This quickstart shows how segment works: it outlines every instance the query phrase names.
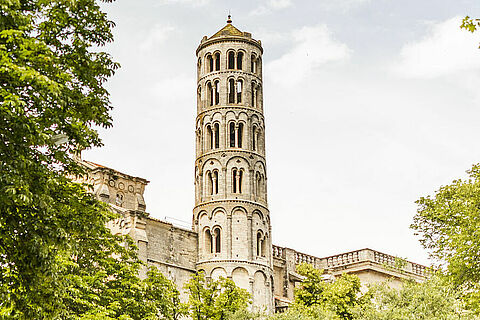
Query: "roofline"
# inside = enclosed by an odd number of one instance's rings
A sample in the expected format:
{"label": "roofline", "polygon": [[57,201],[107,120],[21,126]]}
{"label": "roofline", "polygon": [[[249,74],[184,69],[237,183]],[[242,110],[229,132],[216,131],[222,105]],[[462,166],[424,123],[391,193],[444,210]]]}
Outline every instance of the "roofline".
{"label": "roofline", "polygon": [[137,180],[144,183],[146,186],[149,182],[151,182],[146,179],[139,177],[133,176],[119,171],[90,161],[82,159],[80,163],[84,165],[87,164],[94,167],[89,170],[92,170],[92,172],[97,171],[106,171],[113,172],[119,175],[123,175],[123,176],[133,180]]}
{"label": "roofline", "polygon": [[223,42],[232,41],[243,42],[256,46],[261,52],[263,55],[263,49],[259,40],[256,40],[252,38],[249,38],[241,36],[217,36],[219,37],[210,38],[206,40],[202,40],[202,41],[196,50],[196,55],[198,55],[199,51],[208,46],[216,43]]}

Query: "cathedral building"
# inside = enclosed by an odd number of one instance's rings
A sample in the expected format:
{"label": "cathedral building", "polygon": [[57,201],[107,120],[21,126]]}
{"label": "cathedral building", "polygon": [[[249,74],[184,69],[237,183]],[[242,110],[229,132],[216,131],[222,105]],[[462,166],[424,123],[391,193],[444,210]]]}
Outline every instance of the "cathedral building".
{"label": "cathedral building", "polygon": [[325,271],[325,278],[332,278],[346,272],[358,275],[364,284],[392,279],[392,285],[400,285],[401,279],[413,279],[420,281],[425,278],[425,267],[408,261],[399,268],[393,268],[397,262],[394,257],[368,248],[328,257],[316,257],[288,248],[272,245],[272,231],[267,200],[267,184],[265,146],[265,125],[262,89],[262,59],[263,49],[260,41],[254,39],[250,33],[241,31],[234,27],[229,16],[226,26],[210,37],[203,37],[196,51],[197,59],[196,157],[194,166],[195,198],[191,229],[179,227],[171,223],[153,218],[147,213],[143,194],[148,181],[85,160],[81,161],[89,170],[88,180],[94,187],[94,192],[98,198],[110,204],[113,210],[119,212],[121,217],[108,223],[113,233],[131,235],[137,244],[139,257],[149,266],[155,266],[176,283],[184,298],[183,285],[196,272],[203,271],[208,279],[223,277],[230,278],[240,287],[251,293],[253,306],[271,312],[280,310],[293,301],[293,289],[303,278],[296,273],[296,265],[305,262]]}

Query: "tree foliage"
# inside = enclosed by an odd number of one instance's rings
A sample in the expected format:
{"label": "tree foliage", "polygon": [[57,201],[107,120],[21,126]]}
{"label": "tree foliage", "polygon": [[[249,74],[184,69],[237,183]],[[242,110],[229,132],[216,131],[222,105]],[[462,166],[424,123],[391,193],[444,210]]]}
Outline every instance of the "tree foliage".
{"label": "tree foliage", "polygon": [[373,286],[370,290],[373,300],[355,311],[355,318],[367,320],[408,320],[413,319],[436,320],[469,320],[478,319],[472,314],[465,310],[462,300],[460,299],[461,293],[451,286],[447,284],[437,275],[422,283],[418,283],[413,281],[405,281],[400,289],[396,289],[391,287],[388,282]]}
{"label": "tree foliage", "polygon": [[[105,226],[106,222],[116,217],[105,204],[98,201],[86,190],[86,186],[74,183],[68,177],[85,174],[71,155],[83,149],[102,145],[95,128],[111,126],[109,95],[103,85],[118,66],[109,55],[97,49],[111,41],[113,22],[109,21],[96,0],[6,0],[0,2],[0,295],[0,314],[1,318],[36,319],[141,319],[174,313],[171,302],[177,295],[161,275],[152,271],[144,282],[138,278],[140,263],[130,239],[112,235]],[[157,288],[168,288],[174,296],[160,295]]]}
{"label": "tree foliage", "polygon": [[360,280],[356,275],[344,274],[334,281],[330,282],[324,282],[321,276],[323,272],[315,268],[311,265],[305,263],[297,266],[297,272],[304,277],[301,286],[295,290],[295,305],[305,307],[312,315],[319,314],[326,317],[332,317],[331,312],[341,319],[353,319],[353,309],[358,305],[364,303],[360,291]]}
{"label": "tree foliage", "polygon": [[203,271],[191,277],[190,281],[185,284],[185,288],[189,294],[189,299],[188,304],[190,317],[195,320],[226,320],[232,315],[239,311],[245,311],[250,301],[250,295],[247,291],[236,286],[232,280],[220,277],[220,279],[207,281],[204,276]]}
{"label": "tree foliage", "polygon": [[480,165],[474,165],[468,172],[469,178],[465,180],[455,180],[449,185],[443,186],[432,196],[422,197],[417,201],[418,209],[412,227],[421,238],[421,243],[438,262],[441,267],[445,268],[446,274],[451,282],[465,293],[465,297],[473,308],[479,311],[480,295],[480,177]]}

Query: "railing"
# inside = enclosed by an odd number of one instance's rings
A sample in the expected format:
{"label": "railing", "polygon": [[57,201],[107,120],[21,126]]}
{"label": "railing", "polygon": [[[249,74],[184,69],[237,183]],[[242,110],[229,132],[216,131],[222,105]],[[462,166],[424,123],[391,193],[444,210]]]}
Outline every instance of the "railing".
{"label": "railing", "polygon": [[428,270],[425,266],[413,263],[412,264],[412,272],[418,275],[425,276],[429,275],[428,274]]}
{"label": "railing", "polygon": [[312,264],[312,266],[315,262],[315,257],[301,253],[297,252],[295,252],[295,262],[296,264],[305,263]]}
{"label": "railing", "polygon": [[398,260],[396,257],[378,252],[376,251],[374,251],[374,261],[381,264],[385,264],[392,267],[396,266],[396,261]]}
{"label": "railing", "polygon": [[353,251],[355,252],[351,252],[334,256],[327,258],[327,267],[332,267],[339,266],[356,262],[360,261],[359,255],[359,251]]}
{"label": "railing", "polygon": [[385,266],[387,266],[402,272],[409,272],[422,277],[428,276],[429,269],[422,265],[410,262],[397,257],[369,249],[364,249],[323,258],[319,258],[298,252],[291,249],[273,246],[273,258],[290,259],[294,259],[295,264],[306,263],[312,264],[321,269],[333,268],[361,262],[371,262]]}
{"label": "railing", "polygon": [[273,245],[272,248],[273,257],[276,258],[283,258],[283,254],[284,248],[277,246]]}

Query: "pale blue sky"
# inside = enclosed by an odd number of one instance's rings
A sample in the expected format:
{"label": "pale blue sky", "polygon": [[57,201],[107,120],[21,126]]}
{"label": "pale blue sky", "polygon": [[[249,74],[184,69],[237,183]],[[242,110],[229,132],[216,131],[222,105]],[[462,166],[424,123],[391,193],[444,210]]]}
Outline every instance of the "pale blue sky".
{"label": "pale blue sky", "polygon": [[156,218],[172,217],[190,222],[194,197],[193,188],[196,49],[203,35],[209,36],[224,26],[227,13],[231,10],[234,25],[261,40],[264,48],[264,85],[269,199],[274,243],[318,256],[324,256],[367,247],[427,264],[426,254],[409,228],[416,210],[415,199],[432,193],[441,185],[461,176],[473,163],[480,162],[479,134],[480,102],[480,33],[473,35],[459,29],[463,15],[480,16],[480,1],[343,0],[317,1],[274,0],[256,1],[174,0],[135,0],[104,5],[110,18],[116,22],[115,42],[107,47],[122,67],[108,84],[114,106],[114,128],[101,132],[106,147],[85,152],[84,158],[151,181],[146,192],[147,211]]}

